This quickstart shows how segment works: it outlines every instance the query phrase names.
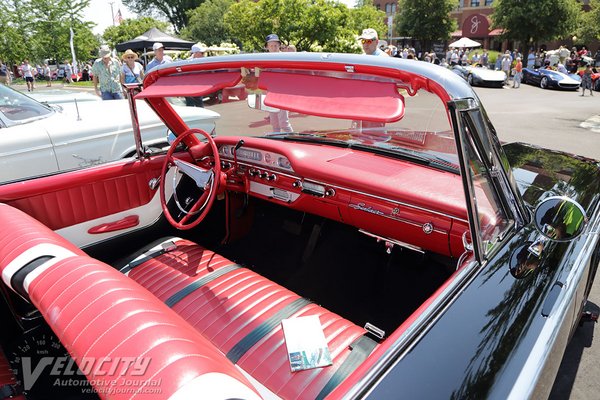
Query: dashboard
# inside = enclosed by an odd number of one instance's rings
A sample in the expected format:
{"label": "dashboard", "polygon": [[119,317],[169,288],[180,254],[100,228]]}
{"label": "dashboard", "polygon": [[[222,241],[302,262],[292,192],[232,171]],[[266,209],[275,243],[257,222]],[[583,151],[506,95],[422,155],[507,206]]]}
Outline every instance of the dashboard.
{"label": "dashboard", "polygon": [[250,137],[244,139],[244,144],[239,147],[239,138],[221,137],[216,140],[223,170],[227,175],[227,190],[245,192],[252,196],[298,210],[314,214],[357,227],[365,234],[388,243],[421,252],[429,251],[452,257],[459,257],[464,251],[462,236],[468,229],[462,184],[458,175],[407,162],[351,149]]}

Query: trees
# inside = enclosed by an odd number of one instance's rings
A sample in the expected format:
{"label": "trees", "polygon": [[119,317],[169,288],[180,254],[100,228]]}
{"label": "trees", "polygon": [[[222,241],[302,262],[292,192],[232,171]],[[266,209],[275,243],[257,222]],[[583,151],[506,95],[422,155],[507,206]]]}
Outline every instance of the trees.
{"label": "trees", "polygon": [[363,29],[368,28],[375,29],[378,33],[380,38],[386,38],[387,28],[385,22],[385,12],[377,9],[373,4],[373,0],[359,0],[355,8],[350,9],[350,17],[348,28],[354,34],[361,33]]}
{"label": "trees", "polygon": [[360,48],[357,44],[355,37],[363,28],[371,27],[381,31],[386,31],[383,22],[384,13],[375,9],[371,4],[365,5],[363,9],[357,11],[349,9],[343,4],[327,0],[261,0],[257,2],[250,0],[241,0],[231,6],[224,16],[225,26],[232,37],[239,40],[243,44],[245,51],[262,51],[264,46],[264,38],[271,33],[277,33],[284,43],[293,43],[299,51],[309,51],[360,52]]}
{"label": "trees", "polygon": [[31,59],[33,63],[41,63],[45,59],[54,59],[60,62],[67,59],[71,59],[70,40],[70,29],[74,30],[74,48],[78,59],[88,59],[94,54],[98,47],[98,40],[91,31],[92,23],[83,21],[82,17],[83,11],[89,4],[90,0],[5,0],[0,3],[0,30],[2,34],[0,41],[0,54],[11,63],[19,63],[25,58]]}
{"label": "trees", "polygon": [[130,40],[140,35],[154,27],[164,31],[168,28],[169,24],[150,17],[142,17],[135,19],[124,19],[119,25],[108,27],[104,32],[102,37],[111,48],[115,48],[116,44]]}
{"label": "trees", "polygon": [[224,23],[224,15],[229,9],[232,4],[234,4],[235,0],[207,0],[194,10],[188,11],[189,22],[186,28],[181,31],[182,36],[195,41],[201,41],[210,45],[218,44],[222,42],[231,40],[231,36]]}
{"label": "trees", "polygon": [[157,11],[166,16],[169,21],[173,26],[176,32],[179,33],[182,29],[188,25],[189,19],[187,12],[196,8],[202,4],[205,0],[123,0],[123,3],[132,10],[141,15],[147,15]]}
{"label": "trees", "polygon": [[526,54],[527,49],[541,41],[559,39],[569,36],[574,32],[578,16],[581,11],[581,7],[576,0],[543,0],[533,1],[511,0],[497,0],[492,16],[493,26],[504,29],[504,38],[520,41],[521,50]]}
{"label": "trees", "polygon": [[600,41],[600,0],[591,0],[589,3],[590,11],[580,13],[577,25],[576,34],[577,39],[576,40],[577,43],[586,44],[596,39]]}
{"label": "trees", "polygon": [[450,38],[450,35],[457,27],[456,21],[450,17],[450,13],[458,4],[458,0],[399,0],[397,9],[399,10],[395,18],[394,23],[396,33],[402,36],[407,36],[421,41],[424,50],[428,51],[430,46],[431,42],[438,40],[445,40]]}

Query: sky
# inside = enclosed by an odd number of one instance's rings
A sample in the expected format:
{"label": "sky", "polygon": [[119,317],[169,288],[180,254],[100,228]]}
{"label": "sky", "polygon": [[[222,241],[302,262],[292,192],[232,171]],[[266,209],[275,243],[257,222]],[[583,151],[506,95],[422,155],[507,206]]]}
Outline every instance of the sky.
{"label": "sky", "polygon": [[[120,9],[123,19],[132,18],[137,18],[136,14],[130,11],[124,6],[120,0],[91,0],[90,5],[84,12],[84,20],[93,22],[97,24],[93,29],[93,33],[101,35],[105,29],[113,24],[113,20],[111,17],[111,2],[112,4],[113,12],[115,16]],[[344,3],[350,7],[354,6],[357,0],[339,0],[340,2]]]}
{"label": "sky", "polygon": [[102,34],[106,28],[113,24],[113,20],[111,17],[111,7],[110,3],[113,3],[113,11],[115,16],[120,8],[123,19],[132,18],[137,18],[137,15],[131,12],[124,6],[120,0],[91,0],[90,5],[84,12],[84,20],[93,22],[97,24],[93,29],[94,34]]}

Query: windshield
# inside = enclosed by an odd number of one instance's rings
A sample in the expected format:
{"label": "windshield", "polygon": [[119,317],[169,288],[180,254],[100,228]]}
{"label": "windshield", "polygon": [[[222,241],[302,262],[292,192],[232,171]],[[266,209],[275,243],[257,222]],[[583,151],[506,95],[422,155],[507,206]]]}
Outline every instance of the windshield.
{"label": "windshield", "polygon": [[172,102],[205,107],[218,113],[222,117],[217,121],[216,136],[263,136],[273,139],[342,146],[389,156],[424,161],[429,165],[458,173],[458,161],[454,139],[445,105],[438,96],[423,89],[415,91],[404,82],[365,74],[330,72],[313,72],[309,74],[304,71],[242,68],[232,85],[232,70],[223,73],[223,79],[219,78],[218,73],[189,79],[212,83],[229,81],[229,86],[203,96],[171,99]]}
{"label": "windshield", "polygon": [[28,120],[43,117],[52,113],[53,112],[52,108],[44,105],[10,88],[0,84],[0,111],[1,117],[6,125],[12,125],[16,123],[22,123]]}

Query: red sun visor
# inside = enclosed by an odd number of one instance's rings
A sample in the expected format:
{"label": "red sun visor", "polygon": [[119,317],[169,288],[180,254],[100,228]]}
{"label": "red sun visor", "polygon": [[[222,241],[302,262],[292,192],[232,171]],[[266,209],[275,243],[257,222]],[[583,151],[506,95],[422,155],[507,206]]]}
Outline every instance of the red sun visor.
{"label": "red sun visor", "polygon": [[240,72],[222,72],[218,73],[204,73],[174,76],[168,76],[159,78],[155,83],[145,88],[142,92],[135,96],[136,99],[140,99],[156,97],[170,97],[203,96],[209,94],[226,87],[234,86],[240,81],[241,77]]}
{"label": "red sun visor", "polygon": [[381,122],[394,122],[402,118],[404,114],[404,100],[394,83],[370,81],[285,73],[263,72],[260,76],[258,84],[259,88],[267,91],[264,103],[268,106],[308,114],[332,118],[361,120]]}

